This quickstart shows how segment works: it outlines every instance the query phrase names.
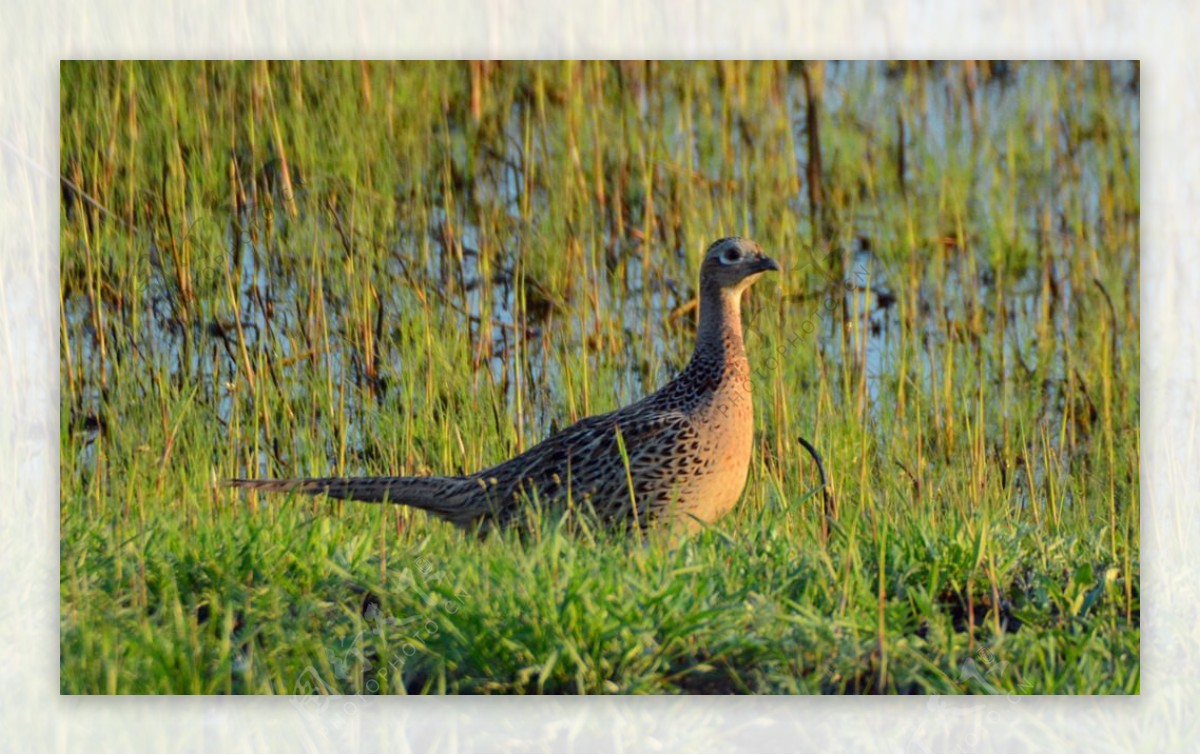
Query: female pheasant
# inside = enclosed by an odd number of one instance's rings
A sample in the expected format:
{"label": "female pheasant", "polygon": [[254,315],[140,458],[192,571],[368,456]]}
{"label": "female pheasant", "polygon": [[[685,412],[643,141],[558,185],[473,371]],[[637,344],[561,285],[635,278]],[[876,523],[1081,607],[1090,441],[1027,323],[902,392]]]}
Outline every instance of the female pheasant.
{"label": "female pheasant", "polygon": [[251,490],[324,494],[334,498],[396,503],[416,507],[461,526],[482,531],[512,523],[534,502],[545,511],[589,510],[611,527],[681,526],[689,530],[718,519],[735,505],[744,488],[751,454],[753,430],[750,373],[743,342],[740,309],[742,294],[762,273],[781,269],[752,240],[736,237],[719,239],[706,250],[700,273],[700,318],[694,355],[682,373],[653,394],[616,411],[583,419],[509,460],[474,474],[462,476],[413,476],[271,480],[234,479],[229,484]]}

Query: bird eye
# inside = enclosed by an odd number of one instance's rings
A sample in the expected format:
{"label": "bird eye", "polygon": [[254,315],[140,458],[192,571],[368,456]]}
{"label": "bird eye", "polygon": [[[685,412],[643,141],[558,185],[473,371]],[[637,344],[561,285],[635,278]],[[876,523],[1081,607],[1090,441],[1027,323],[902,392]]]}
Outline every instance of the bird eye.
{"label": "bird eye", "polygon": [[731,264],[741,260],[742,254],[740,250],[736,248],[729,248],[724,251],[721,256],[721,262],[725,264]]}

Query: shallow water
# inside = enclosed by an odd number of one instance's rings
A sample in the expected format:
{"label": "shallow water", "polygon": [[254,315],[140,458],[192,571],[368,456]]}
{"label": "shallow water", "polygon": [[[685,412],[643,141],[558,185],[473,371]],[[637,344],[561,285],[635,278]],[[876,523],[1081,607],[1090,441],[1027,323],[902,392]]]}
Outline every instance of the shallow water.
{"label": "shallow water", "polygon": [[[1055,284],[1050,345],[1042,343],[1047,294],[1040,265],[1031,265],[997,291],[994,239],[1002,233],[967,225],[965,250],[953,239],[939,252],[931,249],[914,294],[902,265],[910,253],[895,224],[879,216],[872,202],[863,201],[824,250],[768,250],[784,265],[785,291],[810,295],[792,307],[793,334],[775,334],[774,343],[812,347],[833,368],[848,362],[864,372],[871,417],[886,417],[879,404],[893,397],[889,384],[907,376],[918,390],[933,390],[940,370],[936,357],[979,315],[987,333],[1004,323],[1003,353],[981,362],[991,381],[1012,380],[1017,370],[1039,371],[1047,388],[1043,399],[1048,415],[1059,411],[1074,329],[1089,326],[1080,320],[1072,268],[1091,246],[1103,212],[1097,141],[1075,144],[1074,175],[1047,168],[1044,183],[1016,193],[1017,207],[996,206],[1012,197],[993,155],[1009,136],[1013,120],[1028,124],[1032,152],[1063,153],[1053,88],[1075,85],[1051,66],[1021,65],[978,84],[973,98],[963,96],[961,80],[945,74],[920,78],[915,98],[910,78],[890,75],[886,64],[830,64],[825,78],[825,165],[832,165],[845,138],[880,139],[879,151],[896,149],[898,104],[921,103],[906,121],[904,145],[910,165],[933,160],[941,171],[966,171],[968,208],[974,218],[1010,218],[1013,242],[1041,251]],[[491,342],[481,353],[515,412],[519,394],[542,397],[526,409],[526,437],[541,437],[560,417],[563,373],[555,355],[564,337],[575,347],[594,327],[588,314],[601,310],[621,324],[628,365],[613,393],[621,403],[635,399],[682,367],[690,350],[689,336],[663,324],[694,296],[695,282],[681,279],[682,263],[648,264],[647,255],[681,259],[697,249],[666,249],[630,234],[634,218],[616,223],[610,212],[596,230],[604,261],[582,286],[599,300],[592,306],[555,305],[560,292],[531,279],[520,263],[518,242],[496,256],[496,244],[463,207],[440,206],[427,219],[407,218],[394,239],[363,239],[351,233],[350,244],[386,244],[385,272],[395,289],[383,293],[384,318],[402,318],[417,290],[441,300],[448,330],[470,329],[472,342]],[[263,341],[283,365],[312,351],[295,336],[310,331],[309,268],[300,261],[307,252],[343,248],[343,231],[305,182],[297,192],[298,205],[322,213],[290,222],[281,210],[265,221],[262,208],[250,203],[225,224],[226,270],[198,272],[221,279],[232,275],[247,351],[253,355]],[[144,333],[137,348],[150,364],[161,365],[167,375],[197,384],[223,423],[236,411],[237,324],[218,314],[229,309],[224,292],[197,299],[197,313],[182,319],[160,251],[145,232],[137,234],[155,270],[141,299],[123,306],[140,308]],[[530,115],[514,104],[497,152],[473,156],[477,163],[466,203],[506,217],[513,228],[522,228],[522,204],[530,203],[533,213],[552,213],[560,206],[542,186],[525,195],[526,136]],[[72,291],[64,298],[64,317],[76,358],[84,370],[95,368],[99,346],[92,306],[113,306]],[[677,90],[640,88],[637,109],[681,149],[695,138],[680,127],[686,106]],[[799,218],[807,218],[803,83],[793,71],[784,100],[794,125],[799,192],[787,202]],[[777,355],[762,352],[772,292],[760,283],[747,306],[747,328],[761,353],[749,355],[760,377],[777,368]],[[1127,283],[1121,295],[1136,312],[1138,251],[1132,244],[1104,262]],[[362,384],[364,369],[345,350],[322,354],[334,383]],[[1110,117],[1137,137],[1140,127],[1137,94],[1129,90]],[[330,333],[345,333],[345,294],[328,287],[325,305]],[[895,374],[907,327],[918,333],[924,348],[906,376]],[[244,230],[255,224],[283,234],[268,246],[254,244]],[[559,149],[554,135],[535,130],[530,141],[534,150]],[[388,348],[382,376],[407,369],[396,348]],[[484,275],[479,249],[491,246],[494,270]],[[664,167],[689,171],[705,163],[697,147],[688,164]],[[92,379],[87,404],[101,401],[102,380]],[[744,225],[757,236],[768,221],[748,215]],[[359,417],[350,406],[351,437],[362,432]],[[1086,219],[1082,238],[1067,219],[1074,215]],[[543,347],[543,334],[555,342],[549,354]],[[513,367],[518,341],[523,364]],[[934,190],[910,184],[907,191]],[[1049,353],[1050,366],[1037,363]]]}

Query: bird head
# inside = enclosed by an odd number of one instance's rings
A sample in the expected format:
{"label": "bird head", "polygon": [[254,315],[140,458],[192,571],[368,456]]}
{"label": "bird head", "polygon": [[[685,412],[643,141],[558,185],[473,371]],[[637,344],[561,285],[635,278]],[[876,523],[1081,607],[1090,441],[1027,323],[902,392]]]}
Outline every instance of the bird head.
{"label": "bird head", "polygon": [[758,245],[752,240],[739,237],[727,237],[715,241],[708,247],[701,268],[701,288],[715,287],[725,294],[739,295],[763,273],[769,271],[779,271],[780,267],[774,260],[764,254]]}

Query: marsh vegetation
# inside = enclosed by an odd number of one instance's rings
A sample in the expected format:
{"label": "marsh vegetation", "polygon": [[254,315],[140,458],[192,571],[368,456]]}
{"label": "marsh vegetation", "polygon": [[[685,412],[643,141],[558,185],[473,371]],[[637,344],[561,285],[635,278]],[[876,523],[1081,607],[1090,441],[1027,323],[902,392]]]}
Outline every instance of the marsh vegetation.
{"label": "marsh vegetation", "polygon": [[[64,63],[61,80],[61,690],[65,693],[741,692],[1132,693],[1139,692],[1139,100],[1134,63]],[[694,343],[697,266],[707,242],[731,233],[753,236],[785,269],[749,293],[745,314],[758,434],[743,501],[717,526],[673,547],[643,546],[601,533],[567,535],[553,517],[481,542],[405,508],[237,494],[219,485],[227,477],[470,472],[514,455],[566,423],[625,404],[655,389],[683,366]],[[830,472],[837,516],[825,518],[814,467],[797,438],[813,440]]]}

